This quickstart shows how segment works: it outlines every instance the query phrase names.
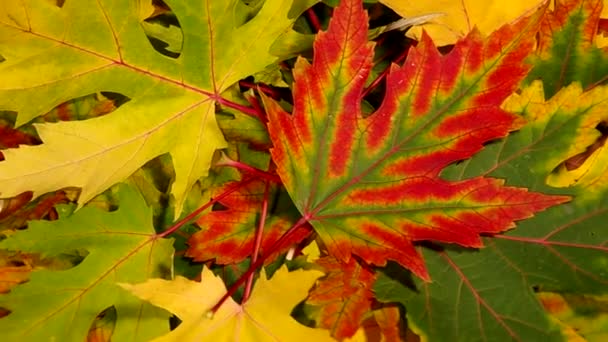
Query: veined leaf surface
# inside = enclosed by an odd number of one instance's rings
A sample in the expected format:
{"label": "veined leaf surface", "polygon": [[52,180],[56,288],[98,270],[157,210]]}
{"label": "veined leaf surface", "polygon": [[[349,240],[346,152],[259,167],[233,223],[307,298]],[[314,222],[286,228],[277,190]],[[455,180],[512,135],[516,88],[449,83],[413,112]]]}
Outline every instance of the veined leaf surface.
{"label": "veined leaf surface", "polygon": [[333,337],[340,340],[355,335],[365,316],[371,309],[373,302],[373,296],[372,287],[377,276],[371,269],[360,264],[353,258],[347,264],[333,257],[329,256],[314,261],[321,266],[327,274],[319,280],[310,293],[306,303],[320,307],[317,321],[319,327],[331,330]]}
{"label": "veined leaf surface", "polygon": [[8,341],[83,341],[95,317],[104,309],[114,305],[120,318],[114,332],[113,339],[124,341],[145,341],[168,331],[168,313],[138,301],[123,293],[115,282],[134,282],[143,281],[149,277],[171,276],[173,251],[171,239],[157,239],[152,223],[152,213],[141,196],[132,188],[121,185],[119,189],[120,206],[118,210],[108,213],[96,208],[87,207],[66,218],[53,222],[39,221],[31,222],[27,230],[16,233],[0,242],[0,248],[27,253],[39,253],[44,257],[53,257],[62,253],[85,252],[84,260],[70,269],[59,271],[45,269],[32,272],[28,282],[12,288],[9,294],[0,295],[0,306],[11,311],[9,315],[0,319],[2,338]]}
{"label": "veined leaf surface", "polygon": [[530,69],[523,61],[532,49],[541,11],[537,14],[500,29],[485,40],[476,30],[457,43],[451,52],[442,57],[426,34],[415,49],[411,50],[402,67],[393,65],[387,79],[387,90],[383,102],[376,112],[366,117],[361,112],[361,93],[372,63],[373,45],[367,42],[367,16],[358,0],[347,0],[337,7],[327,32],[318,33],[312,65],[300,57],[295,67],[294,108],[292,116],[270,99],[265,100],[269,116],[269,128],[274,147],[271,152],[279,174],[300,212],[314,227],[330,253],[337,258],[347,262],[354,253],[370,264],[383,265],[391,258],[425,280],[429,278],[424,262],[412,244],[416,241],[427,240],[455,243],[468,247],[482,247],[480,234],[498,233],[514,227],[514,221],[530,217],[534,213],[568,200],[563,196],[550,196],[504,185],[501,179],[478,177],[452,182],[440,178],[439,173],[447,165],[470,157],[482,149],[485,142],[503,137],[523,124],[517,116],[501,109],[500,105]]}
{"label": "veined leaf surface", "polygon": [[176,175],[171,191],[176,199],[176,215],[180,212],[187,192],[195,181],[207,173],[214,150],[225,147],[225,142],[214,118],[215,104],[222,92],[238,80],[263,69],[277,59],[267,52],[275,37],[289,28],[296,16],[288,17],[292,0],[267,0],[256,15],[246,22],[243,4],[239,1],[166,1],[179,21],[183,35],[183,44],[179,58],[170,58],[154,50],[145,34],[137,1],[102,0],[68,1],[59,6],[50,1],[40,0],[2,2],[0,6],[0,54],[4,60],[0,65],[3,80],[0,89],[0,110],[18,111],[17,125],[23,124],[70,99],[101,91],[110,91],[127,96],[131,100],[107,116],[80,122],[65,122],[36,126],[43,145],[3,151],[6,161],[0,163],[0,197],[11,197],[28,190],[34,191],[35,196],[69,186],[82,187],[79,204],[84,203],[113,184],[124,179],[149,160],[164,153],[171,155]]}

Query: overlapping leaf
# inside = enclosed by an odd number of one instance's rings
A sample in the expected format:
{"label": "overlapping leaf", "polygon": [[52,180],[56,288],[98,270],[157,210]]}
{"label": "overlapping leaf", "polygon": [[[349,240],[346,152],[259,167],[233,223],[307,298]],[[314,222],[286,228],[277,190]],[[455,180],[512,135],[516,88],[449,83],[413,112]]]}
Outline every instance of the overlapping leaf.
{"label": "overlapping leaf", "polygon": [[529,69],[522,61],[533,48],[533,37],[539,21],[539,14],[502,28],[484,40],[476,30],[459,42],[449,54],[441,56],[427,35],[409,54],[402,67],[393,66],[387,80],[387,91],[383,103],[375,113],[364,118],[360,108],[361,91],[371,66],[372,48],[366,37],[367,17],[358,1],[348,0],[337,7],[328,30],[318,35],[312,66],[302,58],[295,65],[294,112],[291,116],[272,101],[266,100],[270,120],[269,128],[274,147],[271,152],[281,178],[299,210],[314,227],[332,256],[347,262],[354,253],[370,264],[383,265],[391,258],[424,279],[429,279],[424,263],[412,244],[416,241],[431,240],[456,243],[469,247],[481,247],[480,234],[497,233],[513,227],[514,221],[527,218],[536,212],[565,201],[568,197],[543,195],[521,188],[505,187],[503,179],[475,177],[455,182],[445,181],[437,175],[449,164],[469,157],[482,149],[484,143],[506,136],[508,132],[521,126],[521,121],[514,115],[499,108],[502,101],[512,92]]}
{"label": "overlapping leaf", "polygon": [[376,279],[375,273],[371,270],[361,266],[354,258],[346,263],[328,255],[314,262],[323,268],[327,275],[319,281],[311,291],[307,303],[321,307],[317,322],[317,326],[331,331],[333,337],[340,340],[355,335],[366,315],[371,309],[373,301],[372,286]]}
{"label": "overlapping leaf", "polygon": [[40,254],[45,257],[53,257],[63,253],[77,253],[85,257],[80,263],[70,269],[59,271],[44,269],[31,273],[29,281],[12,289],[8,294],[0,295],[0,306],[11,311],[9,315],[0,319],[0,327],[4,339],[12,341],[23,340],[39,341],[50,340],[73,341],[84,340],[94,318],[106,308],[114,305],[120,318],[113,336],[116,340],[144,341],[167,331],[167,313],[146,304],[140,303],[122,292],[116,285],[116,281],[129,282],[143,281],[149,277],[171,276],[171,262],[173,251],[170,240],[157,240],[152,225],[152,214],[139,194],[132,188],[120,187],[120,207],[117,211],[108,213],[95,208],[88,207],[67,218],[52,222],[37,221],[30,223],[27,230],[14,234],[0,242],[0,248]]}
{"label": "overlapping leaf", "polygon": [[555,9],[547,14],[542,20],[538,43],[538,55],[533,60],[534,66],[527,78],[528,84],[537,78],[543,80],[546,97],[550,98],[562,88],[573,82],[580,82],[585,89],[600,83],[605,83],[608,76],[608,57],[605,52],[594,45],[603,4],[603,0],[558,0],[555,5]]}
{"label": "overlapping leaf", "polygon": [[463,38],[475,27],[483,34],[488,35],[503,25],[515,20],[537,8],[545,1],[530,1],[520,0],[510,1],[507,6],[504,2],[467,0],[459,1],[446,0],[428,1],[379,0],[384,4],[392,9],[404,18],[409,18],[420,15],[426,15],[435,13],[440,14],[427,23],[408,31],[407,35],[418,40],[422,35],[422,30],[426,31],[433,39],[438,46],[450,45]]}
{"label": "overlapping leaf", "polygon": [[214,341],[283,341],[306,340],[323,342],[332,340],[326,330],[305,327],[290,317],[290,312],[297,303],[304,298],[308,289],[321,273],[301,270],[289,272],[283,267],[269,281],[264,275],[258,280],[248,301],[241,306],[230,297],[211,318],[210,310],[225,293],[226,289],[221,279],[205,268],[201,276],[201,282],[196,282],[180,277],[173,280],[152,279],[140,284],[122,284],[124,288],[138,297],[170,311],[177,315],[183,321],[176,329],[154,341],[177,341],[192,342],[205,340]]}
{"label": "overlapping leaf", "polygon": [[[196,261],[205,261],[212,260],[219,264],[238,263],[253,255],[256,233],[260,229],[262,235],[259,253],[263,255],[270,253],[270,249],[274,244],[290,227],[296,221],[295,217],[290,217],[288,212],[277,215],[269,215],[265,219],[265,226],[260,228],[260,224],[263,201],[267,200],[267,207],[273,208],[273,200],[277,187],[262,180],[253,180],[218,202],[226,208],[210,212],[200,217],[197,221],[202,230],[192,235],[188,242],[189,247],[185,255]],[[219,195],[239,184],[235,182],[230,182],[214,191],[215,195]],[[296,244],[309,235],[306,231],[302,230],[289,241]],[[272,251],[274,257],[267,257],[265,263],[267,264],[273,261],[277,254],[285,252],[290,246],[285,244],[282,249]]]}
{"label": "overlapping leaf", "polygon": [[608,339],[608,312],[605,311],[608,306],[608,296],[588,296],[576,294],[562,294],[547,292],[542,292],[537,295],[543,306],[553,319],[558,322],[562,329],[564,335],[569,342],[600,342]]}
{"label": "overlapping leaf", "polygon": [[167,1],[180,24],[183,36],[183,44],[179,57],[172,59],[154,50],[143,32],[137,1],[126,3],[115,0],[93,1],[67,1],[60,6],[44,0],[29,0],[22,2],[3,2],[0,8],[0,53],[4,60],[0,65],[3,81],[0,90],[0,109],[19,112],[17,124],[21,125],[66,100],[100,91],[111,91],[128,97],[130,101],[109,115],[91,120],[36,126],[44,145],[4,151],[6,161],[0,164],[0,197],[10,197],[27,190],[34,191],[35,196],[61,188],[75,186],[84,188],[78,201],[82,204],[113,184],[125,178],[150,159],[167,152],[171,155],[176,175],[171,191],[176,198],[176,213],[180,212],[187,191],[196,180],[207,173],[214,150],[226,146],[214,118],[214,106],[219,94],[240,79],[263,69],[277,59],[267,52],[275,37],[289,28],[302,7],[290,14],[291,0],[267,0],[257,14],[247,21],[249,13],[240,1],[201,1],[195,2]]}
{"label": "overlapping leaf", "polygon": [[[381,297],[387,295],[404,303],[408,309],[408,321],[419,334],[433,340],[442,340],[458,336],[465,340],[482,338],[488,340],[533,340],[562,341],[559,327],[550,321],[533,293],[533,289],[570,293],[605,294],[608,287],[608,250],[604,223],[608,218],[608,194],[605,183],[598,180],[593,186],[555,189],[548,186],[545,181],[555,167],[570,157],[571,142],[581,136],[577,131],[598,119],[597,115],[603,115],[608,98],[605,87],[598,87],[587,93],[581,93],[580,86],[575,84],[563,89],[550,100],[545,103],[541,84],[537,82],[519,94],[514,94],[504,104],[505,108],[521,113],[531,122],[499,144],[490,146],[469,160],[446,170],[443,175],[457,180],[481,173],[508,179],[515,184],[527,184],[532,190],[576,195],[573,201],[538,214],[534,218],[518,223],[518,229],[486,240],[487,247],[476,252],[448,249],[440,253],[425,249],[424,253],[433,281],[432,285],[416,281],[417,293],[409,290],[395,291],[400,285],[383,286],[375,292]],[[587,133],[592,140],[598,136]]]}
{"label": "overlapping leaf", "polygon": [[[556,187],[565,187],[578,185],[582,199],[597,199],[606,189],[608,182],[606,175],[608,168],[608,149],[605,144],[605,133],[602,128],[608,121],[608,114],[606,102],[608,98],[608,87],[600,86],[584,93],[578,82],[562,89],[549,100],[544,102],[543,84],[537,81],[523,91],[521,95],[513,95],[504,105],[511,110],[520,112],[530,121],[529,128],[520,133],[535,132],[529,139],[539,139],[534,142],[535,148],[545,150],[542,154],[528,153],[529,158],[535,158],[534,170],[537,175],[546,175],[547,184]],[[576,165],[569,166],[566,161],[581,158]]]}

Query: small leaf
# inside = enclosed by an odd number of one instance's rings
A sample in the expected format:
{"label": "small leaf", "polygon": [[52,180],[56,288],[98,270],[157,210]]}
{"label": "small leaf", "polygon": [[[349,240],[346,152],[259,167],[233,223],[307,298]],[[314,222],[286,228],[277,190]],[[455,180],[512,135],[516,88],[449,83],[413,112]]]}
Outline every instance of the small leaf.
{"label": "small leaf", "polygon": [[376,279],[375,273],[367,267],[362,267],[353,257],[347,264],[333,257],[324,257],[314,262],[323,268],[327,275],[319,280],[310,293],[306,303],[321,307],[317,323],[318,327],[329,329],[333,337],[339,340],[352,336],[357,332],[367,313],[372,309],[373,297],[372,287]]}

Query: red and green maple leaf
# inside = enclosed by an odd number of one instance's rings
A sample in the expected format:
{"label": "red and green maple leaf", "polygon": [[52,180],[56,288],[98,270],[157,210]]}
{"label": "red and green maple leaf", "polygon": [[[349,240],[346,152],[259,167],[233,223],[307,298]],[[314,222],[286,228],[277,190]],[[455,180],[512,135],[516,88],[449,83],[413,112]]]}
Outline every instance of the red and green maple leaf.
{"label": "red and green maple leaf", "polygon": [[[287,214],[265,217],[266,211],[262,210],[265,200],[267,209],[269,204],[270,194],[277,192],[276,185],[267,184],[268,180],[256,179],[241,186],[235,191],[218,201],[226,209],[212,211],[200,217],[197,221],[202,230],[194,234],[187,242],[190,246],[185,255],[197,261],[213,260],[217,263],[223,265],[241,262],[253,254],[256,237],[256,233],[262,219],[264,224],[259,251],[264,255],[268,252],[272,252],[272,256],[264,258],[266,264],[271,263],[277,255],[286,251],[291,246],[287,244],[281,245],[278,249],[271,251],[273,246],[295,221]],[[238,182],[229,182],[213,191],[215,196],[220,195],[233,187],[238,186]],[[309,232],[305,230],[300,230],[290,239],[289,243],[298,243],[308,236]]]}
{"label": "red and green maple leaf", "polygon": [[294,109],[291,115],[270,99],[264,99],[269,116],[269,131],[274,147],[271,151],[278,173],[304,219],[311,223],[332,256],[347,262],[354,253],[370,264],[384,265],[391,258],[423,279],[430,279],[424,263],[414,246],[415,241],[432,240],[472,247],[482,247],[480,235],[500,233],[515,226],[514,221],[531,217],[534,213],[568,200],[565,196],[552,196],[531,192],[526,189],[505,186],[502,179],[477,177],[459,181],[446,181],[438,175],[449,164],[471,157],[489,141],[503,138],[523,124],[517,116],[501,109],[500,105],[526,75],[530,68],[522,61],[532,52],[541,12],[503,27],[485,39],[475,30],[456,44],[448,54],[441,55],[428,36],[424,34],[417,48],[412,49],[402,66],[393,65],[386,81],[386,92],[383,102],[375,112],[366,117],[361,110],[362,90],[372,65],[373,44],[367,41],[367,15],[359,0],[345,0],[336,8],[327,32],[319,33],[315,42],[312,66],[303,58],[298,59],[294,71]]}

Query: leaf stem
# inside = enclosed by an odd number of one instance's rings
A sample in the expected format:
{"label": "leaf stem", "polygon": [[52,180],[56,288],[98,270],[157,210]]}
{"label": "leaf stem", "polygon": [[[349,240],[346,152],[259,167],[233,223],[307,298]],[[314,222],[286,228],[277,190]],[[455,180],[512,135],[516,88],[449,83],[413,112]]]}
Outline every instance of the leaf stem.
{"label": "leaf stem", "polygon": [[240,111],[247,115],[255,117],[260,117],[259,113],[258,112],[255,108],[248,107],[234,102],[223,98],[219,96],[218,95],[215,99],[217,102],[227,107],[235,109]]}
{"label": "leaf stem", "polygon": [[[268,199],[270,192],[270,186],[269,182],[265,182],[265,187],[260,220],[256,234],[254,248],[252,256],[252,265],[257,261],[262,240],[265,223],[267,217],[268,211]],[[254,278],[254,273],[251,273],[248,278],[242,300],[242,303],[244,303],[249,299]]]}
{"label": "leaf stem", "polygon": [[215,314],[224,302],[235,293],[242,284],[259,268],[263,265],[265,260],[276,251],[280,249],[283,244],[300,228],[308,222],[306,218],[302,217],[279,238],[264,255],[260,255],[258,259],[250,265],[248,269],[227,291],[209,311],[211,315]]}
{"label": "leaf stem", "polygon": [[233,167],[237,169],[245,172],[253,176],[256,176],[265,180],[276,183],[280,183],[281,181],[280,177],[276,174],[264,171],[244,163],[227,158],[223,158],[221,162],[216,163],[215,166],[224,166]]}
{"label": "leaf stem", "polygon": [[274,89],[267,85],[263,83],[255,83],[243,80],[242,80],[238,82],[240,86],[249,89],[254,89],[260,91],[276,100],[280,99],[281,95]]}
{"label": "leaf stem", "polygon": [[321,31],[321,25],[320,21],[318,17],[312,8],[310,8],[306,10],[306,15],[308,20],[310,24],[314,30],[314,33]]}
{"label": "leaf stem", "polygon": [[223,192],[223,193],[212,199],[208,202],[192,212],[180,220],[176,222],[170,227],[162,233],[157,234],[158,238],[163,238],[171,234],[176,231],[189,222],[194,219],[202,212],[217,202],[223,199],[235,191],[248,184],[256,178],[251,176],[245,178]]}

